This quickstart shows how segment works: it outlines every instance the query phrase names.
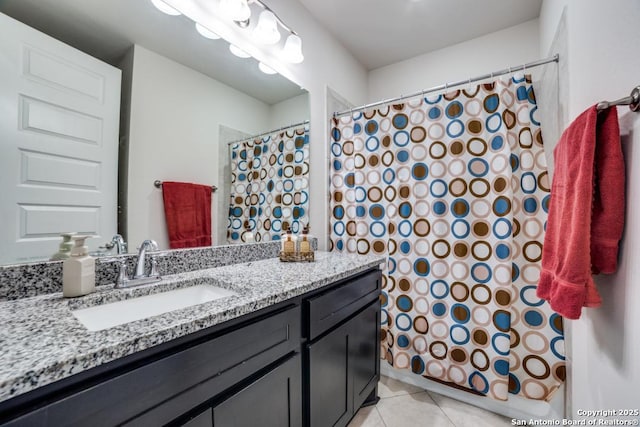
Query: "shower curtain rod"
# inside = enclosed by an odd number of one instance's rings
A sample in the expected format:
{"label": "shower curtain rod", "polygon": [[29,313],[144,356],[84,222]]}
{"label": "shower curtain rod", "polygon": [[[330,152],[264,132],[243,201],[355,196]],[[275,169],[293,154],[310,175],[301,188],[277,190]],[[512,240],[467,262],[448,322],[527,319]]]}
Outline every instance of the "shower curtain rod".
{"label": "shower curtain rod", "polygon": [[258,134],[250,136],[244,137],[244,138],[233,141],[226,143],[229,145],[237,143],[255,139],[263,136],[272,133],[299,126],[309,124],[309,120],[306,120],[301,122],[275,129]]}
{"label": "shower curtain rod", "polygon": [[521,65],[508,68],[460,81],[447,83],[433,87],[408,95],[402,95],[398,97],[367,104],[339,112],[334,113],[333,116],[337,117],[378,106],[389,104],[402,100],[419,96],[424,96],[425,94],[448,89],[457,86],[491,78],[502,75],[550,63],[559,61],[559,54],[556,54],[552,57],[546,58]]}

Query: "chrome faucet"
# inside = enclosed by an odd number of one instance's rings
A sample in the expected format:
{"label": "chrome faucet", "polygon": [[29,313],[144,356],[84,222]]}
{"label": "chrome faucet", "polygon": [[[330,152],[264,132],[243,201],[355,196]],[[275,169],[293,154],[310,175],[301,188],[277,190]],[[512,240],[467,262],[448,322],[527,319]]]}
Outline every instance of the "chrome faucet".
{"label": "chrome faucet", "polygon": [[109,242],[105,243],[105,245],[100,247],[109,250],[116,248],[116,252],[118,255],[127,254],[127,244],[123,238],[120,234],[115,234]]}
{"label": "chrome faucet", "polygon": [[118,274],[115,283],[115,288],[124,288],[153,283],[161,280],[161,276],[158,274],[156,265],[157,263],[156,257],[149,254],[151,267],[149,273],[145,273],[145,264],[148,251],[158,251],[158,244],[152,240],[144,240],[139,248],[138,257],[135,272],[130,279],[127,272],[127,257],[108,257],[104,258],[99,262],[106,263],[117,263],[119,267]]}
{"label": "chrome faucet", "polygon": [[[152,276],[150,275],[156,272],[152,271],[149,275],[145,274],[145,268],[146,254],[147,250],[156,251],[158,250],[158,244],[153,240],[144,240],[139,248],[138,257],[135,273],[133,279],[147,278]],[[156,270],[153,267],[152,270]]]}

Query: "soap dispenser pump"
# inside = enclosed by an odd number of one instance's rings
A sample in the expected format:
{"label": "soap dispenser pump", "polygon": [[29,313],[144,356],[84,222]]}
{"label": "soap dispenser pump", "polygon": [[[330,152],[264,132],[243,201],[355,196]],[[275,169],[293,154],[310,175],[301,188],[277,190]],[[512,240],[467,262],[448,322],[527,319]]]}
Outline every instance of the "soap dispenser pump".
{"label": "soap dispenser pump", "polygon": [[85,244],[85,240],[91,236],[71,236],[74,245],[71,251],[70,257],[63,262],[63,297],[75,297],[89,294],[95,291],[95,259],[88,255],[88,248]]}
{"label": "soap dispenser pump", "polygon": [[75,234],[73,231],[68,233],[61,233],[62,241],[59,246],[59,250],[49,259],[52,261],[56,261],[68,259],[70,256],[71,250],[74,244],[71,240]]}

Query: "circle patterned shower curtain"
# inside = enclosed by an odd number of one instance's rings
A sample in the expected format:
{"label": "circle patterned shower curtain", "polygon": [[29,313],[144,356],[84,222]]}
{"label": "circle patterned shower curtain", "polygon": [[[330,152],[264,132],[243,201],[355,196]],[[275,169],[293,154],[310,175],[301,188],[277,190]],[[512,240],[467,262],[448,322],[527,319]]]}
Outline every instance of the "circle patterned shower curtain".
{"label": "circle patterned shower curtain", "polygon": [[233,144],[230,148],[231,184],[229,214],[227,225],[227,242],[232,243],[245,242],[244,234],[251,230],[257,242],[279,240],[281,233],[289,229],[296,233],[301,232],[305,226],[309,224],[309,132],[306,125],[273,132],[258,138],[252,138]]}
{"label": "circle patterned shower curtain", "polygon": [[371,253],[388,255],[382,299],[382,356],[392,366],[453,386],[505,401],[510,393],[533,399],[549,399],[565,378],[563,322],[536,293],[549,199],[550,180],[548,176],[534,92],[529,76],[519,75],[503,80],[336,118],[332,122],[331,163],[331,250],[365,254]]}

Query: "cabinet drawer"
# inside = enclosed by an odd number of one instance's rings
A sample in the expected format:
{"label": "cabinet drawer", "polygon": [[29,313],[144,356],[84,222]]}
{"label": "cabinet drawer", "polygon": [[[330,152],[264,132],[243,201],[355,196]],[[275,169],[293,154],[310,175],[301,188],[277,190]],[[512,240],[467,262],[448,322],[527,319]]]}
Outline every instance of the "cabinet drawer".
{"label": "cabinet drawer", "polygon": [[299,347],[300,327],[300,307],[296,306],[219,336],[110,379],[47,406],[9,423],[13,426],[29,426],[33,425],[52,426],[64,425],[69,426],[81,425],[108,426],[125,423],[129,425],[162,425],[195,407]]}
{"label": "cabinet drawer", "polygon": [[355,278],[338,287],[306,300],[305,305],[309,315],[308,329],[304,332],[309,339],[313,339],[350,316],[358,310],[377,298],[380,292],[381,284],[381,272],[376,270]]}
{"label": "cabinet drawer", "polygon": [[300,427],[302,423],[301,355],[298,353],[213,408],[213,427],[243,426],[278,427]]}

